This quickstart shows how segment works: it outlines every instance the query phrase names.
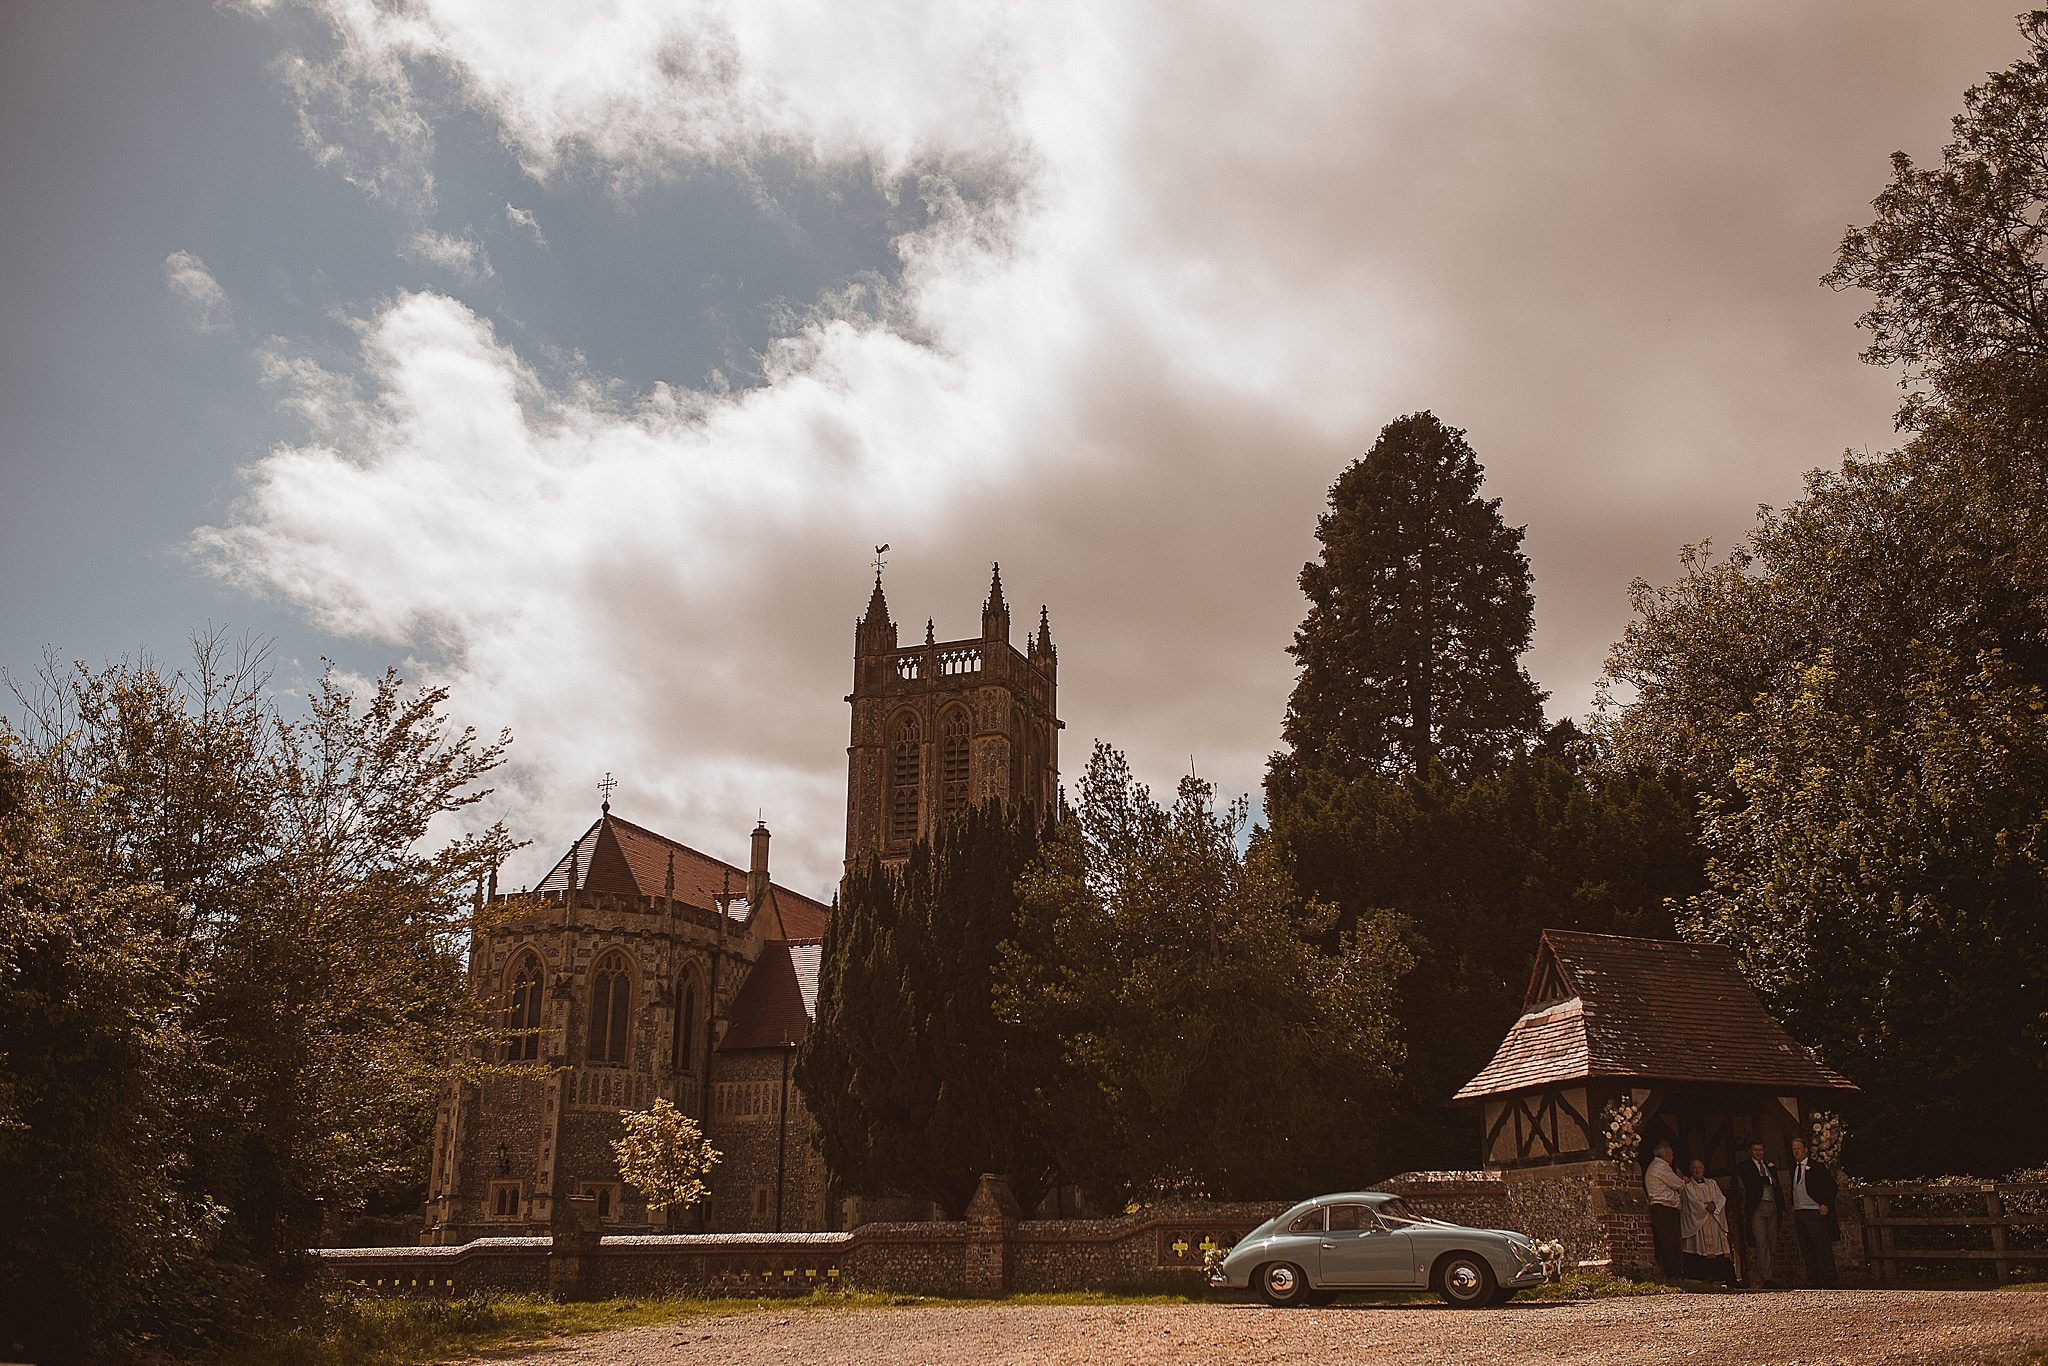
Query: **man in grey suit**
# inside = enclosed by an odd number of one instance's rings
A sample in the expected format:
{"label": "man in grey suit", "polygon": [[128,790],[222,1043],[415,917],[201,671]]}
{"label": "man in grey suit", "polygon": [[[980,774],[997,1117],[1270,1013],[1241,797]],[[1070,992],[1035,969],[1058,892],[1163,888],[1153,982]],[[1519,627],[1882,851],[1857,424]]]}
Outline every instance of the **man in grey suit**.
{"label": "man in grey suit", "polygon": [[1784,1200],[1776,1166],[1767,1159],[1765,1142],[1758,1138],[1750,1144],[1748,1158],[1737,1163],[1733,1175],[1742,1217],[1738,1223],[1747,1235],[1749,1264],[1756,1270],[1759,1285],[1776,1288],[1774,1254],[1779,1232]]}

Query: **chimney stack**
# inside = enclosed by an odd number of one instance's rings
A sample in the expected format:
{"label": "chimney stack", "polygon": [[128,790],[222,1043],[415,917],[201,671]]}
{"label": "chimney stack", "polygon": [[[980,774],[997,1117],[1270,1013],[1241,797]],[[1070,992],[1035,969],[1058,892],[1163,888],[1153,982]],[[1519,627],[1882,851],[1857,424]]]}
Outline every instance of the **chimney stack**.
{"label": "chimney stack", "polygon": [[748,878],[747,898],[752,912],[757,914],[764,906],[768,898],[769,878],[769,850],[771,834],[764,821],[759,821],[752,833],[751,860]]}

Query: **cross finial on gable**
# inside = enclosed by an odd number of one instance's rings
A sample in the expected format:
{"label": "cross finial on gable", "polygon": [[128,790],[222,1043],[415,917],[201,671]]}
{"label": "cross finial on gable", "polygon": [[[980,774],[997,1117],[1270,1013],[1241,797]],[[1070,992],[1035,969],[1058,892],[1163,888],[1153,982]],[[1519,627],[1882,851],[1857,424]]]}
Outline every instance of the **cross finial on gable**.
{"label": "cross finial on gable", "polygon": [[612,791],[618,786],[618,782],[608,770],[602,779],[598,782],[597,786],[601,794],[601,813],[608,815],[610,810],[610,803],[609,798]]}

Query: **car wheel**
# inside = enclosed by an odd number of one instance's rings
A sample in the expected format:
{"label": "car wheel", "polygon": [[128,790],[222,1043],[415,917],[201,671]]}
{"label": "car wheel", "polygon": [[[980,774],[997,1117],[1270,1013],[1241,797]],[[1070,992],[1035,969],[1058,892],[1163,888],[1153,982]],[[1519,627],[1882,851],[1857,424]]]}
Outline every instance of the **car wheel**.
{"label": "car wheel", "polygon": [[1310,1288],[1300,1267],[1290,1263],[1276,1261],[1261,1268],[1258,1279],[1260,1291],[1269,1304],[1279,1307],[1293,1307],[1306,1303]]}
{"label": "car wheel", "polygon": [[1496,1279],[1487,1260],[1474,1254],[1458,1253],[1444,1260],[1437,1268],[1436,1291],[1444,1301],[1455,1308],[1482,1308],[1493,1300],[1496,1290]]}

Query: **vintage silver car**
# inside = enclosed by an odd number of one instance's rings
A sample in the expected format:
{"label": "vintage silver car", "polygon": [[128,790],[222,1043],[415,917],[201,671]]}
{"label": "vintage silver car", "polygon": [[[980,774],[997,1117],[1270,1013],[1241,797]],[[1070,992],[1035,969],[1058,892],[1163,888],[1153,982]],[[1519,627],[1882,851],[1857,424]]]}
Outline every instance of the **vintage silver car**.
{"label": "vintage silver car", "polygon": [[1208,1272],[1211,1285],[1220,1288],[1254,1288],[1272,1305],[1327,1304],[1344,1290],[1431,1288],[1453,1307],[1479,1307],[1504,1301],[1520,1290],[1546,1281],[1548,1273],[1531,1237],[1517,1232],[1466,1227],[1419,1216],[1398,1197],[1378,1192],[1327,1194],[1302,1203],[1248,1233]]}

